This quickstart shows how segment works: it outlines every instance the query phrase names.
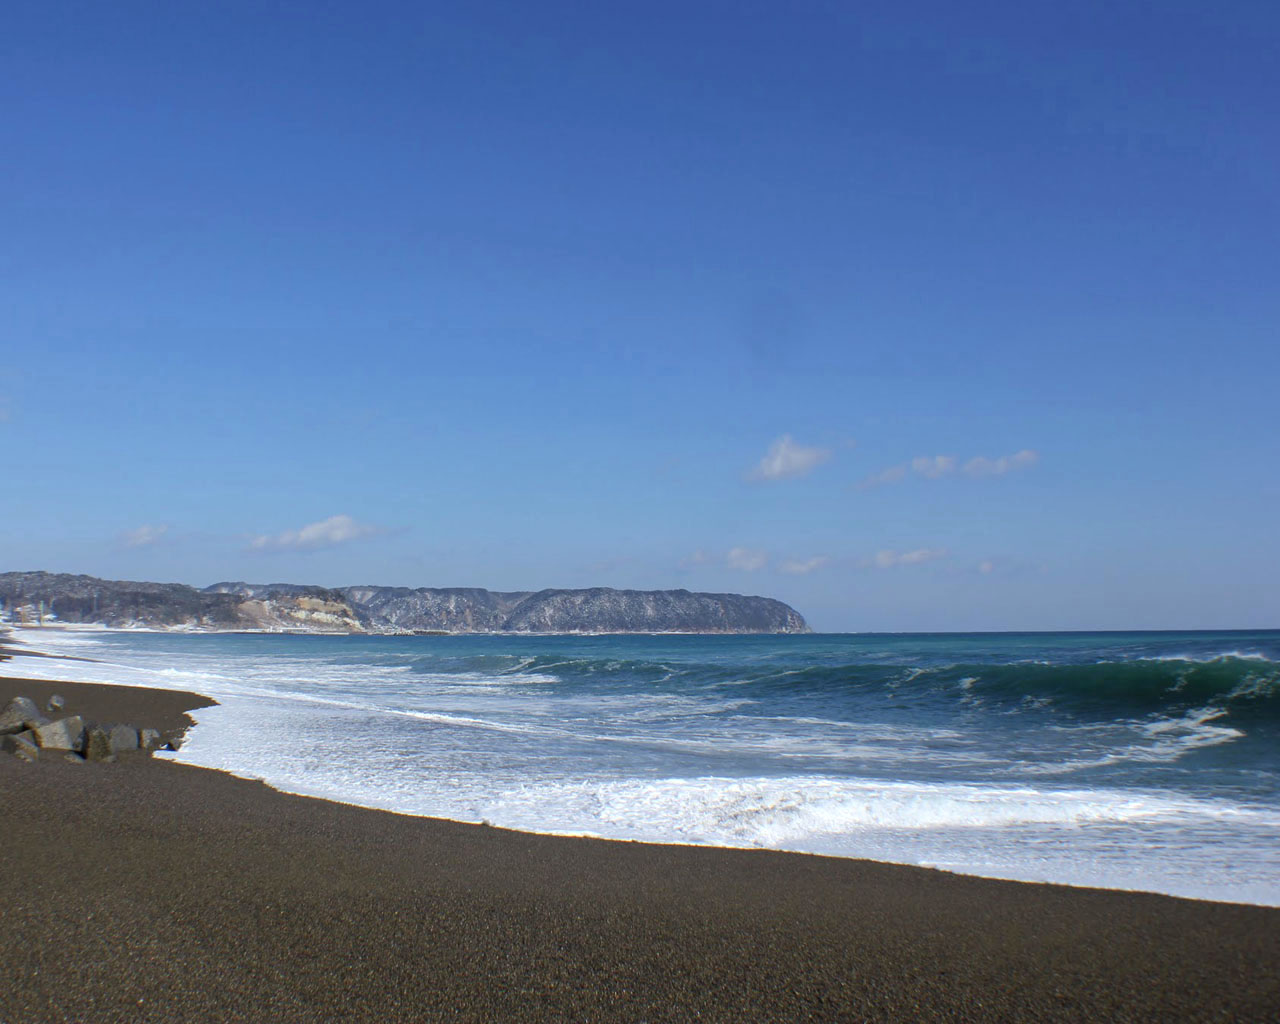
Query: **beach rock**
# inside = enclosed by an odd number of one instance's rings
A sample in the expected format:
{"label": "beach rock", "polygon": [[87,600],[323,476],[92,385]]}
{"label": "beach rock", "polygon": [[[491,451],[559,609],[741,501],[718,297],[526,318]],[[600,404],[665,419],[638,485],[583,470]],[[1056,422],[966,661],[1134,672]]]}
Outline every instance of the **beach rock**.
{"label": "beach rock", "polygon": [[94,725],[86,731],[83,753],[87,761],[106,761],[112,754],[109,734],[102,727]]}
{"label": "beach rock", "polygon": [[77,751],[82,747],[84,736],[84,726],[80,716],[72,716],[40,726],[34,730],[36,739],[41,748]]}
{"label": "beach rock", "polygon": [[109,741],[112,755],[127,751],[137,750],[139,746],[139,734],[137,729],[127,725],[115,725],[109,733]]}
{"label": "beach rock", "polygon": [[0,749],[26,760],[34,760],[38,758],[39,751],[33,735],[29,730],[20,733],[6,735],[0,739]]}
{"label": "beach rock", "polygon": [[149,750],[157,748],[160,744],[160,734],[156,729],[143,729],[139,730],[139,745],[142,749]]}
{"label": "beach rock", "polygon": [[65,704],[64,698],[56,694],[51,696],[46,706],[46,711],[51,712],[56,712],[62,710]]}
{"label": "beach rock", "polygon": [[0,735],[17,733],[47,724],[49,720],[43,716],[33,701],[26,697],[19,696],[12,699],[0,715]]}

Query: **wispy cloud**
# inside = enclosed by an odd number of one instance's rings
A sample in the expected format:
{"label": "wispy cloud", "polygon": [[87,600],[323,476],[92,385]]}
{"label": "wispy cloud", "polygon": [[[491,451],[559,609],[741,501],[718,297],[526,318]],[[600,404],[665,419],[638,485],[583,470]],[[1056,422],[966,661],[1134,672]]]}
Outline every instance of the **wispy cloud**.
{"label": "wispy cloud", "polygon": [[793,575],[806,575],[824,567],[829,563],[830,559],[825,556],[817,556],[806,559],[786,559],[778,567],[781,572]]}
{"label": "wispy cloud", "polygon": [[704,550],[699,549],[680,561],[679,568],[687,570],[708,565],[715,561],[714,556]]}
{"label": "wispy cloud", "polygon": [[887,569],[920,565],[948,557],[948,551],[943,548],[920,548],[906,551],[886,549],[880,551],[872,558],[863,560],[861,565],[865,568]]}
{"label": "wispy cloud", "polygon": [[756,571],[765,567],[769,560],[768,553],[762,550],[740,546],[732,548],[726,553],[713,553],[701,548],[679,562],[679,569],[686,570],[708,567],[715,568],[725,568],[740,571]]}
{"label": "wispy cloud", "polygon": [[898,482],[904,479],[908,470],[908,466],[904,464],[889,467],[862,480],[858,486],[863,489],[867,489]]}
{"label": "wispy cloud", "polygon": [[952,455],[917,456],[909,462],[892,466],[866,478],[859,484],[859,488],[865,489],[901,481],[910,473],[928,479],[938,479],[960,473],[973,478],[999,476],[1036,465],[1039,460],[1039,453],[1030,449],[1024,449],[1012,454],[996,457],[976,456],[963,461]]}
{"label": "wispy cloud", "polygon": [[151,546],[159,542],[169,530],[168,524],[145,524],[122,534],[121,539],[125,546],[131,548],[138,548]]}
{"label": "wispy cloud", "polygon": [[914,458],[911,462],[911,468],[917,475],[931,479],[936,479],[951,474],[955,469],[957,460],[954,456],[937,455],[933,456],[921,456]]}
{"label": "wispy cloud", "polygon": [[907,462],[888,467],[863,479],[858,485],[860,489],[867,489],[903,481],[910,473],[929,479],[938,479],[954,473],[958,460],[953,456],[935,455],[933,456],[918,456]]}
{"label": "wispy cloud", "polygon": [[349,515],[336,515],[320,521],[274,535],[260,535],[253,538],[250,545],[255,550],[311,550],[339,545],[380,533],[380,527],[359,523]]}
{"label": "wispy cloud", "polygon": [[764,567],[768,561],[768,554],[762,550],[740,547],[731,548],[726,557],[726,566],[731,569],[743,571],[755,571]]}
{"label": "wispy cloud", "polygon": [[747,479],[755,481],[773,481],[806,476],[818,466],[830,459],[832,452],[826,448],[805,446],[798,443],[788,434],[784,434],[771,445],[762,459],[747,475]]}
{"label": "wispy cloud", "polygon": [[963,470],[966,475],[977,477],[1001,475],[1014,471],[1034,466],[1039,460],[1038,452],[1028,449],[1024,449],[1010,455],[1001,456],[993,459],[981,456],[970,459],[964,465]]}

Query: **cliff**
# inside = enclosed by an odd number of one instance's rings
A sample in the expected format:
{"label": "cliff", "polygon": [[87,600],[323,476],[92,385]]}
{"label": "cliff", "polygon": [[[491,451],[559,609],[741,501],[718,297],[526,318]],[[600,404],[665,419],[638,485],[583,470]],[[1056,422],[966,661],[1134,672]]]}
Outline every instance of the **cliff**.
{"label": "cliff", "polygon": [[728,594],[693,593],[686,590],[638,591],[599,588],[529,592],[494,592],[477,588],[408,588],[357,586],[333,589],[302,585],[223,582],[201,590],[187,585],[105,580],[79,575],[24,572],[0,574],[0,615],[26,622],[42,617],[63,622],[163,628],[298,630],[310,632],[397,633],[420,631],[477,632],[603,632],[808,633],[804,618],[786,604],[769,598]]}

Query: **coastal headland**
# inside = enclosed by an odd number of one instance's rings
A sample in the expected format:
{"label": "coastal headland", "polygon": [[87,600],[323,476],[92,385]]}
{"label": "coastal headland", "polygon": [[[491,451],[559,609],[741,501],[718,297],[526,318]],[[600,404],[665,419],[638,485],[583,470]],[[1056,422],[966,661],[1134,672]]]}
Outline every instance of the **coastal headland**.
{"label": "coastal headland", "polygon": [[779,601],[765,597],[680,590],[638,591],[601,587],[496,593],[482,588],[419,588],[372,586],[333,588],[293,584],[217,583],[201,589],[183,584],[109,580],[87,576],[36,571],[0,573],[0,619],[27,624],[59,623],[211,631],[255,630],[330,633],[412,633],[416,632],[497,633],[809,633],[809,627],[798,611]]}
{"label": "coastal headland", "polygon": [[[400,815],[280,793],[260,783],[138,754],[107,765],[0,756],[0,820],[3,825],[0,1021],[404,1020],[535,1021],[1274,1020],[1280,1005],[1280,909],[1186,900],[1147,894],[996,881],[918,868],[798,854],[555,837]],[[21,694],[43,705],[56,691],[72,712],[166,730],[181,727],[209,699],[185,692],[6,678],[0,681],[0,705]]]}

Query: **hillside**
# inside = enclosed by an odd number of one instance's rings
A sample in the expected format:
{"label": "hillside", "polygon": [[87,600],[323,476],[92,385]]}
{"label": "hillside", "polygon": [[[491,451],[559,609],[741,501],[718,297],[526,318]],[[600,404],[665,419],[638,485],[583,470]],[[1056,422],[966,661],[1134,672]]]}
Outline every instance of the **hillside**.
{"label": "hillside", "polygon": [[0,615],[17,622],[53,621],[131,627],[231,630],[251,629],[351,633],[461,632],[573,633],[577,632],[808,633],[804,617],[784,603],[765,597],[691,592],[684,590],[547,589],[535,592],[494,592],[478,588],[410,588],[357,586],[332,589],[306,585],[223,582],[201,589],[182,584],[103,580],[89,576],[35,572],[0,573]]}

